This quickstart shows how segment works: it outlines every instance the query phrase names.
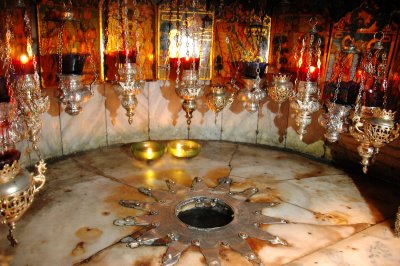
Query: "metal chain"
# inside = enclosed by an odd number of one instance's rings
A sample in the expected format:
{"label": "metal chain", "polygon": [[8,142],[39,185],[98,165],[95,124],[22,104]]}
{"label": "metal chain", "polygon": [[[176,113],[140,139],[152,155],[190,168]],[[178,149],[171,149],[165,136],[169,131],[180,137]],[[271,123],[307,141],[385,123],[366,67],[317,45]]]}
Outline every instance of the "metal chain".
{"label": "metal chain", "polygon": [[[62,36],[63,38],[64,23],[62,23],[58,33],[57,52],[58,57],[59,73],[61,76],[62,72],[62,57],[63,43]],[[59,87],[61,84],[62,83],[59,83]]]}
{"label": "metal chain", "polygon": [[139,80],[142,81],[143,79],[143,73],[141,63],[140,43],[139,40],[139,26],[138,21],[139,17],[136,0],[134,0],[132,1],[134,8],[135,26],[135,41],[137,53],[136,56],[136,63],[138,68],[139,74]]}
{"label": "metal chain", "polygon": [[[120,60],[119,55],[119,39],[117,36],[116,40],[116,61],[115,66],[117,69],[115,76],[115,81],[119,81],[120,78],[118,69],[119,67]],[[117,0],[117,7],[118,13],[117,11],[118,16],[117,18],[119,22],[122,20],[121,8],[120,7],[121,5],[120,0]],[[121,35],[119,34],[116,35],[119,36]],[[121,30],[123,30],[122,27]]]}
{"label": "metal chain", "polygon": [[123,33],[124,41],[125,59],[125,63],[128,64],[129,57],[128,44],[128,37],[129,39],[128,33],[129,35],[128,28],[128,4],[127,0],[124,0],[123,15]]}
{"label": "metal chain", "polygon": [[339,91],[342,79],[344,64],[345,60],[343,55],[344,54],[340,55],[340,62],[338,78],[335,90],[334,92],[333,103],[336,103],[338,96]]}
{"label": "metal chain", "polygon": [[168,1],[169,13],[168,29],[167,46],[167,57],[165,61],[167,65],[166,81],[167,80],[169,80],[170,76],[171,67],[170,58],[171,54],[170,53],[170,46],[171,44],[170,37],[172,25],[172,1]]}
{"label": "metal chain", "polygon": [[[296,76],[295,82],[295,86],[294,86],[296,91],[298,90],[299,72],[301,67],[303,63],[303,58],[306,46],[306,43],[307,37],[305,34],[302,39],[302,45],[300,50],[300,54],[298,58],[298,64]],[[296,50],[295,59],[297,56],[297,52]]]}
{"label": "metal chain", "polygon": [[364,69],[362,69],[360,85],[358,93],[356,100],[355,112],[355,116],[360,114],[361,102],[363,98],[363,96],[365,85],[365,67],[366,61],[365,63],[364,61],[363,66]]}
{"label": "metal chain", "polygon": [[310,36],[308,51],[309,55],[307,59],[307,64],[308,68],[307,72],[306,81],[309,82],[311,81],[311,68],[313,53],[313,45],[315,36],[311,31]]}
{"label": "metal chain", "polygon": [[317,99],[319,100],[321,97],[320,83],[321,77],[321,43],[321,39],[322,38],[318,37],[317,46],[316,51],[317,49],[317,66],[318,70],[317,79]]}
{"label": "metal chain", "polygon": [[177,53],[176,51],[177,61],[177,68],[176,72],[177,74],[175,87],[178,88],[179,88],[180,74],[180,67],[181,63],[180,56],[180,50],[179,52],[181,38],[180,37],[180,31],[179,14],[180,16],[179,9],[179,0],[177,0],[177,9],[176,30],[176,36],[175,34]]}
{"label": "metal chain", "polygon": [[256,89],[260,89],[260,84],[261,80],[260,75],[260,59],[256,59],[256,76],[255,87]]}
{"label": "metal chain", "polygon": [[12,63],[11,52],[11,42],[12,42],[14,38],[14,34],[11,30],[13,27],[10,13],[7,14],[6,23],[6,39],[5,56],[6,54],[4,65],[5,66],[7,67],[5,71],[6,79],[6,83],[8,90],[8,94],[10,98],[10,103],[12,106],[14,102],[13,95],[13,90],[12,86],[11,77],[14,73],[15,71],[14,67]]}
{"label": "metal chain", "polygon": [[[192,37],[193,43],[192,47],[193,47],[192,54],[192,58],[193,58],[192,63],[192,67],[193,71],[195,71],[195,67],[196,61],[195,63],[196,54],[195,56],[196,50],[196,44],[198,40],[197,39],[197,34],[198,30],[197,23],[197,15],[196,10],[197,4],[196,0],[193,0],[192,2],[193,14],[193,18]],[[200,60],[199,63],[200,65]]]}

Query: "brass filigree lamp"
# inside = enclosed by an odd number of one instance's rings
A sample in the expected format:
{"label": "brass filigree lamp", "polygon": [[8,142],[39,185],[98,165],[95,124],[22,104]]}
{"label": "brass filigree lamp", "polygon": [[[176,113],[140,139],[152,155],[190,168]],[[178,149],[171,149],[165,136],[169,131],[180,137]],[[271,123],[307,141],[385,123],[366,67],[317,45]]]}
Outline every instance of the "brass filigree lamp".
{"label": "brass filigree lamp", "polygon": [[279,73],[273,75],[273,80],[268,90],[268,96],[274,101],[278,103],[279,107],[278,109],[280,110],[281,104],[290,99],[290,98],[293,94],[293,83],[289,80],[291,80],[291,74]]}
{"label": "brass filigree lamp", "polygon": [[[363,62],[362,67],[361,81],[354,114],[352,120],[353,124],[350,128],[350,133],[360,144],[357,149],[359,154],[362,158],[361,163],[363,166],[363,172],[367,173],[368,168],[374,156],[379,153],[380,148],[396,139],[399,135],[400,128],[399,124],[395,122],[395,112],[386,109],[387,99],[387,79],[386,75],[387,55],[382,43],[385,34],[379,32],[374,36],[377,40],[367,54]],[[366,91],[372,91],[382,88],[384,92],[384,96],[382,107],[375,107],[361,106],[362,99],[366,97]],[[372,85],[366,82],[366,78],[373,79]],[[378,33],[382,36],[378,39],[375,37]]]}
{"label": "brass filigree lamp", "polygon": [[228,90],[226,86],[222,85],[215,85],[211,86],[211,92],[206,95],[207,105],[211,111],[212,110],[215,114],[215,118],[217,118],[217,115],[225,108],[230,106],[233,102],[235,97],[235,93],[231,91]]}
{"label": "brass filigree lamp", "polygon": [[21,169],[17,159],[10,165],[6,164],[0,172],[0,223],[9,225],[9,232],[7,237],[13,247],[18,243],[13,234],[15,228],[15,224],[31,205],[34,199],[34,195],[42,188],[45,182],[45,178],[44,174],[46,169],[45,164],[42,160],[36,165],[37,170],[37,174],[29,173]]}
{"label": "brass filigree lamp", "polygon": [[[291,107],[295,110],[296,116],[295,120],[300,140],[302,140],[303,135],[307,133],[306,127],[312,123],[312,114],[320,109],[319,99],[320,97],[319,83],[321,67],[321,38],[318,34],[318,31],[316,26],[318,22],[314,17],[310,21],[311,28],[310,32],[302,37],[300,47],[296,53],[295,57],[298,64],[298,68],[296,82],[297,93],[294,94],[291,101]],[[299,79],[303,79],[303,81],[298,82]],[[318,94],[315,99],[314,94]],[[303,78],[305,74],[305,83]]]}

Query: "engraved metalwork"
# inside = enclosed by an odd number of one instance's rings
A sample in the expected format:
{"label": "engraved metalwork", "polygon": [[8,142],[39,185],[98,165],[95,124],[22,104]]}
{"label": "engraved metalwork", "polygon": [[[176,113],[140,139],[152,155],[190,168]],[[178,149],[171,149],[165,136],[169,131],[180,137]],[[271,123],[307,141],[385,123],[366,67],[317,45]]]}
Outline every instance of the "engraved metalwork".
{"label": "engraved metalwork", "polygon": [[13,234],[14,229],[15,231],[15,224],[30,206],[34,200],[34,196],[43,186],[45,182],[45,176],[46,166],[43,160],[40,160],[36,166],[37,170],[36,176],[32,173],[29,174],[22,170],[21,171],[17,161],[14,162],[12,166],[6,165],[1,173],[0,186],[0,223],[9,225],[9,232],[7,237],[13,247],[18,243]]}
{"label": "engraved metalwork", "polygon": [[229,107],[233,102],[235,97],[235,93],[227,90],[226,86],[220,85],[214,85],[216,86],[211,86],[211,92],[206,95],[207,103],[207,107],[215,113],[217,118],[218,113],[222,111],[225,107]]}
{"label": "engraved metalwork", "polygon": [[327,140],[332,143],[338,141],[341,133],[346,132],[346,127],[348,123],[346,120],[352,107],[348,106],[339,104],[333,102],[327,101],[326,104],[327,108],[327,112],[322,115],[320,119],[320,124],[326,129],[326,133],[324,135]]}
{"label": "engraved metalwork", "polygon": [[70,75],[65,75],[61,74],[63,75],[59,75],[60,80],[59,82],[59,86],[62,92],[62,94],[60,97],[61,102],[66,105],[65,112],[73,116],[78,115],[82,110],[81,104],[88,98],[94,94],[91,87],[86,86],[82,84],[81,80],[84,75],[76,75],[72,74]]}
{"label": "engraved metalwork", "polygon": [[290,80],[291,78],[291,74],[280,73],[278,74],[274,74],[273,77],[273,81],[271,86],[270,86],[268,90],[268,94],[271,99],[279,104],[279,106],[286,101],[292,96],[293,92],[293,84]]}
{"label": "engraved metalwork", "polygon": [[[387,55],[382,44],[384,37],[384,33],[378,32],[373,36],[380,35],[380,37],[368,52],[362,66],[361,81],[359,91],[356,102],[355,111],[352,120],[353,124],[350,128],[350,133],[360,144],[357,149],[358,153],[362,158],[361,163],[363,166],[363,172],[367,173],[371,161],[383,146],[395,140],[399,135],[400,125],[394,121],[396,112],[386,109],[387,101],[387,80],[386,75]],[[365,89],[374,90],[380,89],[382,86],[384,93],[382,107],[371,107],[361,106],[361,102],[365,96]],[[371,82],[367,83],[367,78],[373,78],[372,86],[368,88]]]}
{"label": "engraved metalwork", "polygon": [[121,104],[126,111],[126,115],[128,119],[129,124],[132,124],[133,120],[134,112],[138,102],[136,96],[136,95],[140,94],[144,86],[145,82],[142,80],[137,80],[136,77],[138,73],[137,69],[137,65],[132,63],[125,63],[121,65],[118,71],[118,77],[119,75],[118,84],[114,88],[120,98]]}
{"label": "engraved metalwork", "polygon": [[304,134],[308,133],[307,132],[306,128],[311,124],[312,120],[312,114],[320,109],[320,103],[313,96],[318,90],[317,83],[308,81],[306,82],[300,82],[299,89],[298,87],[298,92],[294,98],[291,103],[291,107],[295,110],[296,114],[295,122],[297,127],[298,127],[297,132],[299,135],[300,140],[302,140]]}
{"label": "engraved metalwork", "polygon": [[[219,185],[210,189],[200,178],[194,178],[191,188],[179,185],[170,180],[166,181],[169,191],[161,190],[139,189],[139,191],[155,199],[155,202],[139,202],[128,200],[121,200],[119,205],[144,211],[145,215],[137,216],[129,216],[125,218],[115,220],[114,224],[120,226],[143,226],[146,230],[138,237],[127,236],[120,241],[135,249],[140,246],[167,245],[168,247],[162,261],[163,265],[173,265],[177,263],[182,253],[191,245],[199,247],[208,265],[220,265],[219,250],[220,245],[230,248],[238,252],[251,262],[261,264],[261,261],[246,241],[247,238],[255,238],[266,241],[273,245],[287,245],[286,241],[258,228],[263,224],[282,224],[288,222],[280,218],[266,216],[261,213],[262,208],[273,207],[279,204],[274,202],[264,203],[253,203],[249,201],[252,196],[257,193],[258,189],[253,187],[239,192],[230,192],[232,180],[228,178],[219,179]],[[202,219],[198,220],[194,219],[188,221],[182,218],[182,213],[189,210],[217,212],[225,214],[226,221],[219,221],[211,220],[212,224],[202,223]]]}
{"label": "engraved metalwork", "polygon": [[176,87],[176,92],[179,97],[183,100],[182,107],[186,114],[185,116],[187,120],[188,129],[190,128],[191,120],[193,116],[193,112],[197,109],[197,105],[196,100],[202,97],[204,93],[204,85],[200,83],[197,71],[193,69],[188,70],[183,70],[183,77],[181,82],[180,80],[180,85]]}
{"label": "engraved metalwork", "polygon": [[[303,135],[307,133],[306,128],[312,123],[312,114],[320,109],[321,105],[319,104],[320,94],[319,86],[321,67],[321,38],[318,34],[317,26],[318,22],[316,18],[311,18],[309,22],[311,27],[310,32],[304,35],[300,40],[301,41],[300,50],[296,52],[295,58],[298,62],[298,69],[295,83],[297,91],[293,96],[291,102],[291,107],[295,110],[296,114],[295,120],[297,127],[297,132],[301,141],[303,139]],[[300,69],[303,67],[303,61],[306,65],[306,82],[298,82]],[[318,71],[317,76],[313,78],[313,73],[316,69]],[[313,94],[317,94],[317,98],[314,98]],[[307,48],[307,54],[305,52]]]}

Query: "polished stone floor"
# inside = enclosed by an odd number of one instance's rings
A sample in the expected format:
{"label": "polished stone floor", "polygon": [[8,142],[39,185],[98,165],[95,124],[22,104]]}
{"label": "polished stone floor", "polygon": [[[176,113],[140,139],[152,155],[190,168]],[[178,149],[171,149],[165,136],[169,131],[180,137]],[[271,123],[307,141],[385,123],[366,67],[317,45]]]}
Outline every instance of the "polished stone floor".
{"label": "polished stone floor", "polygon": [[[160,265],[166,246],[130,248],[119,241],[140,228],[113,226],[114,219],[140,214],[140,211],[122,207],[118,202],[122,199],[152,201],[149,197],[138,192],[137,188],[143,186],[155,189],[167,190],[164,179],[170,179],[181,185],[190,186],[194,177],[201,177],[209,187],[218,185],[218,179],[228,176],[233,180],[231,191],[239,191],[254,186],[260,191],[250,198],[252,202],[280,202],[277,206],[263,209],[263,215],[284,218],[289,223],[264,225],[262,229],[285,240],[289,245],[273,245],[257,239],[247,239],[250,245],[265,265],[400,265],[400,239],[394,237],[393,228],[395,214],[400,203],[400,188],[377,180],[350,176],[341,170],[292,153],[262,147],[224,142],[202,142],[203,148],[199,156],[191,159],[177,159],[168,154],[156,161],[149,163],[133,159],[128,145],[99,149],[68,157],[48,164],[47,182],[44,189],[38,194],[32,206],[18,223],[15,235],[21,243],[15,248],[9,247],[6,238],[6,226],[0,226],[0,265],[27,265],[31,266],[64,265]],[[219,254],[222,265],[252,265],[244,257],[228,248],[221,246]],[[177,265],[205,265],[205,261],[198,248],[193,246],[183,253]]]}

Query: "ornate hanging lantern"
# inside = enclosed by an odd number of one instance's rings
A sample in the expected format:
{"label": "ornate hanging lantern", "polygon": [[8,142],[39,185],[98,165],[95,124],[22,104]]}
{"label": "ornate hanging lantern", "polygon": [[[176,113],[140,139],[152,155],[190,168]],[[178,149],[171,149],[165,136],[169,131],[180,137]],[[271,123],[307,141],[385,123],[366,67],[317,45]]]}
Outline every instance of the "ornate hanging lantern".
{"label": "ornate hanging lantern", "polygon": [[0,171],[0,223],[9,225],[9,233],[7,237],[13,247],[16,245],[17,241],[13,235],[13,232],[15,228],[15,224],[30,206],[33,202],[34,196],[43,186],[45,182],[45,178],[44,173],[46,169],[45,164],[42,160],[36,165],[37,171],[37,176],[30,172],[30,174],[20,168],[18,161],[18,158],[10,164],[5,164]]}
{"label": "ornate hanging lantern", "polygon": [[[312,123],[312,114],[320,109],[320,105],[318,101],[320,97],[319,83],[321,67],[321,59],[320,61],[321,53],[321,39],[318,34],[317,25],[318,21],[313,17],[310,21],[311,29],[309,33],[304,35],[301,39],[300,50],[295,57],[298,62],[298,68],[296,82],[295,82],[297,90],[291,102],[291,107],[296,111],[296,120],[297,132],[299,136],[302,141],[303,135],[307,133],[306,128]],[[297,82],[305,76],[305,82],[303,81]],[[315,93],[317,93],[317,98],[313,98]]]}
{"label": "ornate hanging lantern", "polygon": [[260,72],[260,61],[261,60],[257,59],[256,64],[256,78],[252,87],[251,88],[244,91],[240,93],[240,98],[243,102],[243,105],[248,112],[253,113],[258,111],[259,109],[260,102],[266,97],[266,93],[264,89],[262,89],[260,83],[261,83]]}
{"label": "ornate hanging lantern", "polygon": [[193,116],[193,112],[197,109],[197,105],[196,101],[202,97],[204,93],[204,85],[199,82],[197,71],[195,70],[192,69],[183,71],[183,76],[182,80],[176,88],[176,92],[179,97],[183,100],[182,107],[186,114],[188,129],[190,129],[191,120]]}
{"label": "ornate hanging lantern", "polygon": [[[369,51],[364,59],[362,66],[361,82],[359,92],[356,103],[355,112],[352,120],[353,124],[350,128],[350,133],[360,144],[357,149],[359,154],[362,158],[363,172],[366,173],[373,157],[378,153],[380,148],[396,139],[399,135],[400,128],[399,124],[395,122],[395,112],[386,109],[387,99],[387,77],[386,73],[387,59],[387,54],[382,44],[384,34],[381,32],[376,33],[374,37],[377,41]],[[362,99],[366,104],[366,91],[371,92],[382,89],[384,93],[382,107],[375,107],[361,106]],[[378,39],[375,37],[378,33],[382,36]],[[367,82],[367,80],[372,82]]]}
{"label": "ornate hanging lantern", "polygon": [[219,112],[220,112],[226,107],[230,106],[234,100],[235,94],[234,92],[230,91],[228,91],[227,87],[222,85],[214,85],[212,86],[211,87],[211,92],[206,95],[207,103],[207,107],[215,113],[215,117],[217,120],[217,116]]}
{"label": "ornate hanging lantern", "polygon": [[[11,59],[11,47],[13,40],[13,35],[11,31],[11,19],[8,15],[6,25],[6,58],[5,62],[6,68],[7,84],[9,87],[10,104],[16,108],[14,116],[18,114],[20,117],[20,121],[25,125],[29,140],[32,144],[33,149],[38,152],[37,142],[39,141],[39,135],[42,125],[40,115],[47,111],[49,107],[49,102],[48,97],[44,97],[42,96],[37,66],[36,57],[32,50],[32,35],[31,24],[29,14],[27,9],[24,9],[24,14],[23,14],[26,37],[26,49],[27,55],[23,54],[16,59]],[[14,121],[18,120],[18,117],[13,117]]]}
{"label": "ornate hanging lantern", "polygon": [[[122,28],[123,41],[124,45],[124,51],[119,53],[117,57],[117,61],[118,69],[116,77],[116,85],[113,87],[120,98],[121,104],[125,108],[129,124],[133,122],[134,111],[138,103],[136,95],[140,94],[145,84],[142,74],[142,70],[139,66],[140,58],[139,27],[138,22],[139,12],[136,1],[133,1],[133,8],[134,24],[136,48],[136,58],[134,58],[135,52],[129,50],[129,39],[128,12],[128,1],[124,0],[124,4],[121,9],[123,13],[122,15],[118,14],[120,18],[122,18],[123,23]],[[119,0],[118,2],[118,8],[120,5]],[[121,53],[122,58],[118,57]],[[118,40],[117,45],[118,47]]]}
{"label": "ornate hanging lantern", "polygon": [[280,110],[281,104],[288,100],[292,95],[293,93],[293,84],[290,80],[291,78],[291,74],[279,73],[273,75],[273,80],[270,87],[269,86],[268,93],[269,97],[274,101],[278,103],[279,107],[279,111]]}
{"label": "ornate hanging lantern", "polygon": [[[198,0],[192,0],[192,6],[193,14],[190,18],[186,12],[185,14],[185,18],[183,23],[184,29],[177,19],[176,24],[176,29],[177,28],[175,36],[176,52],[172,55],[169,50],[169,56],[175,56],[177,58],[169,58],[170,64],[175,67],[174,59],[176,59],[176,77],[175,90],[177,94],[182,100],[182,107],[186,114],[185,116],[187,120],[188,135],[189,136],[191,120],[193,116],[193,112],[197,109],[197,105],[196,101],[204,95],[205,87],[204,81],[200,81],[200,69],[199,62],[201,53],[203,37],[197,22],[198,18],[197,10],[198,8]],[[182,47],[182,40],[185,40],[186,47]],[[185,32],[183,35],[180,31],[181,30]],[[180,80],[181,72],[182,74],[182,80]],[[179,16],[179,6],[178,8],[178,18]],[[188,23],[191,18],[192,22]],[[183,52],[185,56],[184,58],[182,52]]]}
{"label": "ornate hanging lantern", "polygon": [[[63,34],[66,23],[80,24],[80,21],[76,19],[72,7],[72,2],[69,0],[67,5],[65,5],[58,20],[61,24],[59,28],[57,46],[59,81],[58,85],[61,93],[60,98],[61,102],[66,105],[65,112],[73,116],[78,115],[82,110],[81,104],[94,94],[93,87],[98,77],[93,57],[91,51],[87,54],[83,53],[63,53],[63,48],[66,44],[63,43]],[[83,83],[83,68],[87,58],[89,58],[93,73],[94,79],[89,86]]]}
{"label": "ornate hanging lantern", "polygon": [[[337,70],[335,69],[337,73],[337,80],[335,89],[333,95],[332,101],[329,99],[325,102],[327,111],[320,118],[320,124],[326,129],[326,133],[324,135],[329,142],[335,142],[339,140],[340,134],[346,131],[348,122],[347,119],[351,108],[350,103],[345,101],[341,104],[337,103],[339,92],[342,86],[350,85],[352,84],[354,79],[358,64],[359,52],[354,45],[351,40],[349,46],[343,47],[341,52],[339,53],[337,63]],[[349,59],[351,66],[349,70],[349,82],[344,85],[342,82],[343,73],[344,69],[344,65],[348,63]]]}

